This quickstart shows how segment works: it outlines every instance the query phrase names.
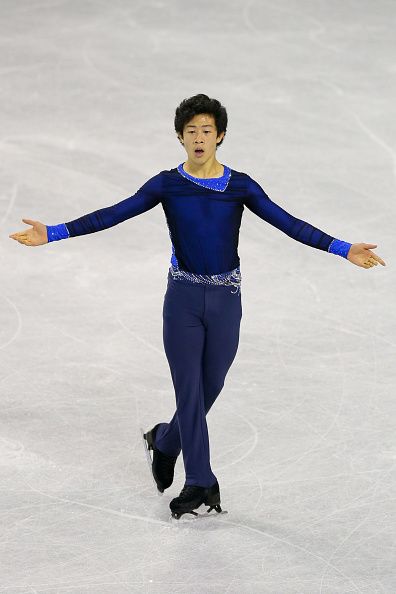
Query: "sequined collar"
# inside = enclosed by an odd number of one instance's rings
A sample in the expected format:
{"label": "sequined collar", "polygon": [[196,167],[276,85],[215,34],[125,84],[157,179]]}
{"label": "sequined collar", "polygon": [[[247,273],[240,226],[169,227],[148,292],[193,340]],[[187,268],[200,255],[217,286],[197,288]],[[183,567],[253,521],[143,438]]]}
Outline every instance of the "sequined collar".
{"label": "sequined collar", "polygon": [[231,169],[224,164],[224,172],[222,176],[217,178],[198,178],[191,175],[184,170],[182,162],[177,168],[178,172],[184,177],[194,183],[203,187],[210,189],[219,191],[224,192],[229,182],[231,175]]}

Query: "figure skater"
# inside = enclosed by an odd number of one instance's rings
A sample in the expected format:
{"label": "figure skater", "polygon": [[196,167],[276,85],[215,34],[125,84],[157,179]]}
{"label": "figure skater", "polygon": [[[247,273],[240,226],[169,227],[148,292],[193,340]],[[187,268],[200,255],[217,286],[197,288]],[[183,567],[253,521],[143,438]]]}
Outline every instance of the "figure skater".
{"label": "figure skater", "polygon": [[192,513],[203,504],[221,512],[219,483],[211,467],[206,415],[221,392],[228,371],[236,355],[242,314],[240,261],[237,248],[242,214],[245,206],[261,218],[294,239],[308,246],[341,256],[357,266],[369,269],[385,262],[371,250],[376,244],[350,243],[333,237],[287,212],[269,198],[261,186],[248,175],[220,163],[216,157],[217,148],[223,143],[228,121],[226,109],[219,101],[204,94],[199,94],[182,101],[176,110],[174,122],[176,134],[187,153],[187,160],[174,168],[162,171],[150,179],[133,195],[111,206],[94,211],[70,222],[49,226],[35,220],[21,219],[32,228],[8,236],[26,246],[34,246],[104,230],[147,211],[161,203],[164,211],[172,246],[172,252],[163,307],[163,341],[176,397],[176,410],[170,422],[160,422],[144,435],[152,452],[152,472],[159,491],[163,491],[172,485],[177,457],[182,451],[185,471],[185,483],[179,495],[170,502],[171,514],[178,519],[183,513]]}

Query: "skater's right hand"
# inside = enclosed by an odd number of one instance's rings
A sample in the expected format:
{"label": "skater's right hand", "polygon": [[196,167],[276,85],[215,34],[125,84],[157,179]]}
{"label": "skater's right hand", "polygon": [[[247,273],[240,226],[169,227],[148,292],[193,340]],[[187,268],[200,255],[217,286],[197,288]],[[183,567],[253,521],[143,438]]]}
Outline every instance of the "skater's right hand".
{"label": "skater's right hand", "polygon": [[22,219],[23,222],[27,224],[32,225],[33,227],[24,231],[18,232],[8,236],[22,244],[30,246],[37,246],[42,245],[49,242],[48,241],[46,225],[38,221],[27,219]]}

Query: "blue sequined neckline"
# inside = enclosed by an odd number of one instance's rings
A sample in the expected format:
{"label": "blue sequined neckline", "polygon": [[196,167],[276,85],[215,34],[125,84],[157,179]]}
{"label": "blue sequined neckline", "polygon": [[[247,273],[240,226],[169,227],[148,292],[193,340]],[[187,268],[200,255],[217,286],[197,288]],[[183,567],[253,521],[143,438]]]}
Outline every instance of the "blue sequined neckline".
{"label": "blue sequined neckline", "polygon": [[194,183],[200,186],[210,189],[224,192],[227,187],[231,176],[231,169],[225,165],[223,165],[224,169],[224,172],[222,176],[217,178],[198,178],[191,175],[185,171],[183,167],[183,162],[177,168],[178,172],[184,177]]}

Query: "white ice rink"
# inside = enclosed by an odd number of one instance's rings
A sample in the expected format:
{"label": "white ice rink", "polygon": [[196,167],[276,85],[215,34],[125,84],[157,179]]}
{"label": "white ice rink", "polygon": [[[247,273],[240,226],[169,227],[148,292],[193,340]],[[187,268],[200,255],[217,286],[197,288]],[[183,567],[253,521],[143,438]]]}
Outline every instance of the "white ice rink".
{"label": "white ice rink", "polygon": [[[394,270],[396,205],[396,2],[392,0],[228,0],[195,2],[176,0],[0,0],[0,231],[0,593],[7,594],[392,594],[396,593],[395,482],[396,280]],[[208,416],[212,467],[218,478],[227,515],[176,525],[169,521],[169,501],[179,493],[185,481],[181,456],[177,464],[175,482],[160,498],[155,493],[140,440],[139,427],[149,428],[174,414],[174,391],[162,341],[162,310],[171,246],[162,205],[106,231],[30,248],[7,237],[28,227],[20,219],[31,218],[53,226],[129,197],[149,178],[186,160],[173,128],[174,110],[182,99],[201,92],[219,99],[227,108],[230,123],[217,159],[257,180],[273,200],[296,216],[345,241],[379,244],[375,251],[388,265],[365,270],[342,258],[298,243],[245,209],[240,234],[243,312],[239,348],[222,392]]]}

